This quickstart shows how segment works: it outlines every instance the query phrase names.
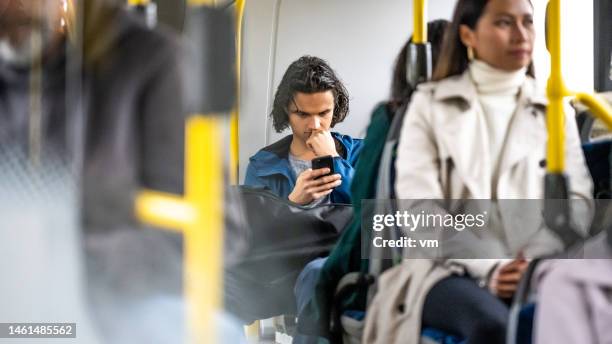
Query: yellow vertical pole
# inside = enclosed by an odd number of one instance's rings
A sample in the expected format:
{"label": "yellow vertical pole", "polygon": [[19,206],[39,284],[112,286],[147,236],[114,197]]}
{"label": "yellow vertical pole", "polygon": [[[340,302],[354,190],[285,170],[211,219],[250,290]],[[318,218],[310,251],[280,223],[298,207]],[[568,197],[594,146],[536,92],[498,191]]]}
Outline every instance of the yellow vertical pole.
{"label": "yellow vertical pole", "polygon": [[[211,117],[194,117],[188,120],[186,136],[186,163],[185,190],[187,201],[196,204],[198,216],[194,225],[186,228],[184,265],[185,293],[189,302],[189,318],[192,342],[199,343],[221,343],[215,325],[214,314],[222,308],[222,280],[223,226],[222,191],[223,183],[221,149],[221,125],[218,119]],[[207,5],[212,6],[216,5],[216,0],[188,0],[188,4],[192,7]]]}
{"label": "yellow vertical pole", "polygon": [[[152,191],[143,191],[137,197],[135,206],[138,217],[143,221],[158,226],[176,229],[181,228],[184,236],[184,293],[187,304],[187,319],[189,326],[188,340],[192,343],[220,343],[221,339],[217,332],[215,317],[222,308],[222,298],[223,250],[224,246],[223,233],[223,189],[224,183],[221,135],[222,121],[216,116],[193,115],[187,120],[185,140],[185,196],[183,197]],[[189,7],[214,4],[214,0],[188,0]]]}
{"label": "yellow vertical pole", "polygon": [[[196,210],[196,220],[185,228],[184,247],[184,271],[185,293],[188,303],[191,341],[197,343],[221,343],[214,317],[222,308],[223,240],[223,166],[221,138],[221,122],[218,118],[210,116],[194,116],[189,119],[186,126],[185,195],[187,202],[193,204]],[[188,0],[188,6],[195,7],[204,5],[215,6],[215,0]]]}
{"label": "yellow vertical pole", "polygon": [[185,293],[190,302],[189,317],[191,325],[191,334],[195,343],[220,343],[215,327],[214,315],[222,308],[223,224],[223,187],[221,133],[221,120],[211,116],[196,116],[188,119],[186,137],[186,155],[185,196],[188,203],[194,204],[197,216],[195,221],[185,230]]}
{"label": "yellow vertical pole", "polygon": [[418,44],[422,44],[427,42],[427,25],[426,21],[427,15],[427,0],[413,0],[413,26],[414,24],[413,33],[413,43]]}
{"label": "yellow vertical pole", "polygon": [[236,74],[237,78],[236,87],[236,101],[234,109],[231,114],[230,121],[230,184],[238,184],[239,154],[239,124],[240,102],[241,69],[242,37],[242,27],[245,4],[245,0],[237,0],[235,5],[236,17]]}
{"label": "yellow vertical pole", "polygon": [[547,110],[548,145],[547,150],[547,169],[549,173],[560,173],[564,172],[565,158],[564,152],[565,148],[564,116],[563,97],[568,93],[565,87],[562,75],[561,52],[561,15],[560,0],[550,0],[548,10],[547,42],[551,58],[551,71],[547,86],[547,94],[549,102]]}

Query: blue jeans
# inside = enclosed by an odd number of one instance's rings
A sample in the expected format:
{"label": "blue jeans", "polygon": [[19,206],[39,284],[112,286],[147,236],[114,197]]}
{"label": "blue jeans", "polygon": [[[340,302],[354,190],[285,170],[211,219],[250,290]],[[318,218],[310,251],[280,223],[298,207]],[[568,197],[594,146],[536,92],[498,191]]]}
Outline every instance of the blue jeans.
{"label": "blue jeans", "polygon": [[[299,315],[314,296],[317,283],[322,269],[328,257],[323,258],[318,258],[308,263],[300,273],[296,281],[294,288],[294,292],[296,299],[297,310]],[[297,333],[293,340],[293,344],[305,344],[316,343],[317,337],[298,334]]]}

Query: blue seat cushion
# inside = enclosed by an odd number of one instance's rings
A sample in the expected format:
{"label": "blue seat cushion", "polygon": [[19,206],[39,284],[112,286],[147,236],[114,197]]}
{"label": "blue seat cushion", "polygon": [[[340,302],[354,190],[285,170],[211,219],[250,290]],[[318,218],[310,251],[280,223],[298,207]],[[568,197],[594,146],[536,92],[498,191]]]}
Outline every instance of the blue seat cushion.
{"label": "blue seat cushion", "polygon": [[594,182],[594,193],[597,198],[610,198],[610,173],[611,169],[610,162],[610,157],[612,145],[612,141],[608,140],[604,141],[599,141],[583,144],[582,148],[585,156],[586,162]]}
{"label": "blue seat cushion", "polygon": [[465,343],[465,340],[453,335],[446,333],[434,328],[423,328],[421,335],[441,344],[461,344]]}
{"label": "blue seat cushion", "polygon": [[520,310],[519,315],[519,319],[517,329],[517,334],[516,338],[518,343],[525,344],[532,344],[532,339],[533,327],[535,314],[536,304],[532,303],[525,306]]}
{"label": "blue seat cushion", "polygon": [[[447,334],[439,330],[432,328],[425,328],[421,333],[423,337],[426,337],[438,343],[443,344],[462,344],[466,342],[459,337]],[[363,321],[365,318],[365,312],[357,310],[348,310],[343,313],[343,315],[349,317],[358,321]]]}

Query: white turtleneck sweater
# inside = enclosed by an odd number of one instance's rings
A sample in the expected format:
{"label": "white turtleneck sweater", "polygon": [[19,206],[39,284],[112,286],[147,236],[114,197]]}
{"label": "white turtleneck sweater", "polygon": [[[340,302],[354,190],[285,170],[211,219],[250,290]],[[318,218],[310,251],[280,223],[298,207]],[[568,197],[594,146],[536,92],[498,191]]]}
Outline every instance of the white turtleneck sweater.
{"label": "white turtleneck sweater", "polygon": [[490,160],[492,164],[492,187],[493,197],[495,197],[495,191],[497,182],[498,170],[500,159],[510,124],[517,107],[520,88],[526,78],[526,68],[513,72],[508,72],[497,69],[479,60],[473,60],[470,64],[469,69],[469,73],[476,87],[482,111],[487,128],[490,154]]}

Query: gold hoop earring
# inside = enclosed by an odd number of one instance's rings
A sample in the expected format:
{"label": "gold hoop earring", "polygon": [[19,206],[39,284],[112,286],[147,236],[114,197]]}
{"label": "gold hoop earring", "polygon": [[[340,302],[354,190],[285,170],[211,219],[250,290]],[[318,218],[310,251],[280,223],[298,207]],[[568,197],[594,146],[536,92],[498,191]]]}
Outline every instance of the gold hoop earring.
{"label": "gold hoop earring", "polygon": [[467,57],[469,61],[475,60],[474,59],[474,51],[472,47],[470,46],[468,46],[467,49]]}

